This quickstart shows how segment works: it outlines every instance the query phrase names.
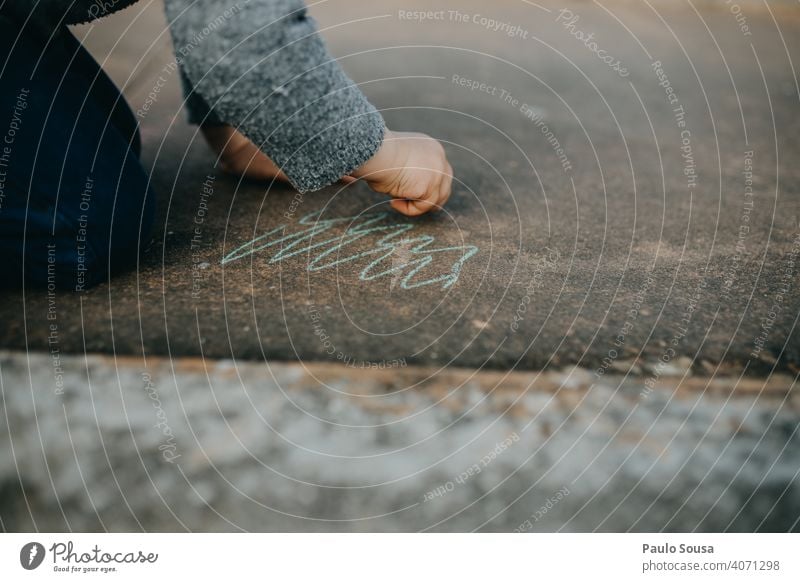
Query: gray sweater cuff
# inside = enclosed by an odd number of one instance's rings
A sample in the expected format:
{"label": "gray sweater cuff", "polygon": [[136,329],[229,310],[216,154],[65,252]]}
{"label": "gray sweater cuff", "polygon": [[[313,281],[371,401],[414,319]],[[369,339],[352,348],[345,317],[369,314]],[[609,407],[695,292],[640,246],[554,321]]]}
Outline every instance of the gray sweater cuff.
{"label": "gray sweater cuff", "polygon": [[328,52],[301,0],[165,0],[177,58],[192,90],[186,95],[192,121],[207,119],[232,125],[250,139],[280,167],[299,191],[313,191],[330,184],[359,167],[376,153],[382,143],[385,127],[382,118]]}

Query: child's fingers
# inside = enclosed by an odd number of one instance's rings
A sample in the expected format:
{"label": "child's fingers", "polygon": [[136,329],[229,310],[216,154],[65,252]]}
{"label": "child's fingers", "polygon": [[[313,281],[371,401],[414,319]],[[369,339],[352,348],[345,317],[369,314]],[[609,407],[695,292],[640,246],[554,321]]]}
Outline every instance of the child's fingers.
{"label": "child's fingers", "polygon": [[392,199],[390,202],[390,206],[396,211],[404,215],[409,216],[418,216],[417,208],[411,206],[412,201],[403,199]]}
{"label": "child's fingers", "polygon": [[410,200],[410,208],[414,207],[413,208],[415,212],[414,216],[432,211],[437,209],[438,207],[436,200],[422,199],[415,200]]}
{"label": "child's fingers", "polygon": [[429,202],[418,200],[394,199],[389,202],[393,209],[407,216],[412,217],[419,216],[429,211],[433,207]]}
{"label": "child's fingers", "polygon": [[428,185],[428,189],[421,195],[397,198],[391,201],[391,206],[396,210],[407,216],[417,216],[431,211],[435,212],[441,209],[447,201],[450,195],[452,182],[452,168],[447,164],[446,170],[438,174],[438,180],[433,181]]}
{"label": "child's fingers", "polygon": [[447,202],[452,192],[452,168],[448,162],[447,169],[447,173],[444,175],[439,187],[438,198],[438,203],[437,210],[441,210]]}
{"label": "child's fingers", "polygon": [[447,166],[447,199],[451,195],[452,184],[454,173],[452,166],[448,161]]}

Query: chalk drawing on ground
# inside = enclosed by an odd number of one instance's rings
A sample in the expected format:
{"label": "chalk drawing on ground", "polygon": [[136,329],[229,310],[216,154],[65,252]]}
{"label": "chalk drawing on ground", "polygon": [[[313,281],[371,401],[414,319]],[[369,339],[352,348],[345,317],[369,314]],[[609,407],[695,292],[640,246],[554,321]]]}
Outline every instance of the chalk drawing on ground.
{"label": "chalk drawing on ground", "polygon": [[[463,265],[478,252],[478,246],[466,245],[436,247],[436,237],[426,234],[411,236],[415,226],[412,222],[387,222],[390,212],[376,212],[344,217],[320,219],[321,210],[301,217],[297,224],[300,228],[296,230],[285,224],[276,227],[243,244],[224,256],[221,263],[225,265],[258,253],[270,253],[268,264],[274,264],[305,253],[308,257],[307,271],[314,272],[369,260],[359,273],[360,281],[371,281],[390,276],[393,288],[397,285],[404,290],[439,284],[446,290],[458,281]],[[448,256],[453,261],[448,272],[430,276],[430,272],[446,261]],[[365,250],[356,250],[352,247],[357,241],[377,238],[373,245]],[[344,232],[338,235],[329,231],[346,225]]]}

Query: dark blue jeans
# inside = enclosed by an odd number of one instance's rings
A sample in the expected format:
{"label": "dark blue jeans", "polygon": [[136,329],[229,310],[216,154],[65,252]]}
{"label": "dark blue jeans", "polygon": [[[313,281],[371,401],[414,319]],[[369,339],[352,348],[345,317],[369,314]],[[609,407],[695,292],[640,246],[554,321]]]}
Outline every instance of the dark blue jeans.
{"label": "dark blue jeans", "polygon": [[114,271],[135,266],[140,248],[153,222],[155,200],[149,184],[149,178],[139,161],[140,141],[137,121],[118,89],[66,28],[50,39],[28,30],[0,14],[0,249],[8,267],[0,284],[16,286],[26,283],[79,291],[108,278]]}

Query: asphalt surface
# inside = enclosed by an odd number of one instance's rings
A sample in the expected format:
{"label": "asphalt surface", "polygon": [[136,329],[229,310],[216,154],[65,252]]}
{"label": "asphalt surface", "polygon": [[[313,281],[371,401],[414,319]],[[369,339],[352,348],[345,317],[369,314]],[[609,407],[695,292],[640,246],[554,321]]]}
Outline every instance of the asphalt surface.
{"label": "asphalt surface", "polygon": [[[357,367],[419,364],[531,369],[576,364],[603,373],[643,369],[657,378],[666,367],[763,373],[776,367],[795,371],[800,362],[796,323],[800,306],[800,165],[800,93],[793,68],[800,60],[800,10],[787,4],[767,9],[743,3],[747,31],[722,2],[675,8],[644,3],[570,4],[571,17],[557,3],[483,2],[441,2],[431,20],[420,22],[407,14],[410,2],[329,2],[313,8],[333,51],[395,129],[425,131],[444,142],[458,179],[446,211],[413,220],[392,214],[385,198],[357,183],[299,197],[287,186],[241,181],[217,172],[209,149],[182,118],[177,80],[173,75],[142,123],[145,153],[160,200],[160,218],[138,268],[83,294],[58,292],[55,320],[49,320],[47,291],[5,292],[0,300],[1,348],[223,358],[345,361]],[[106,63],[136,108],[142,105],[160,70],[171,58],[159,13],[134,7],[109,21],[78,29],[99,54],[120,39]],[[233,252],[267,232],[252,254]],[[119,35],[131,18],[136,26]],[[55,323],[57,342],[48,341]]]}

